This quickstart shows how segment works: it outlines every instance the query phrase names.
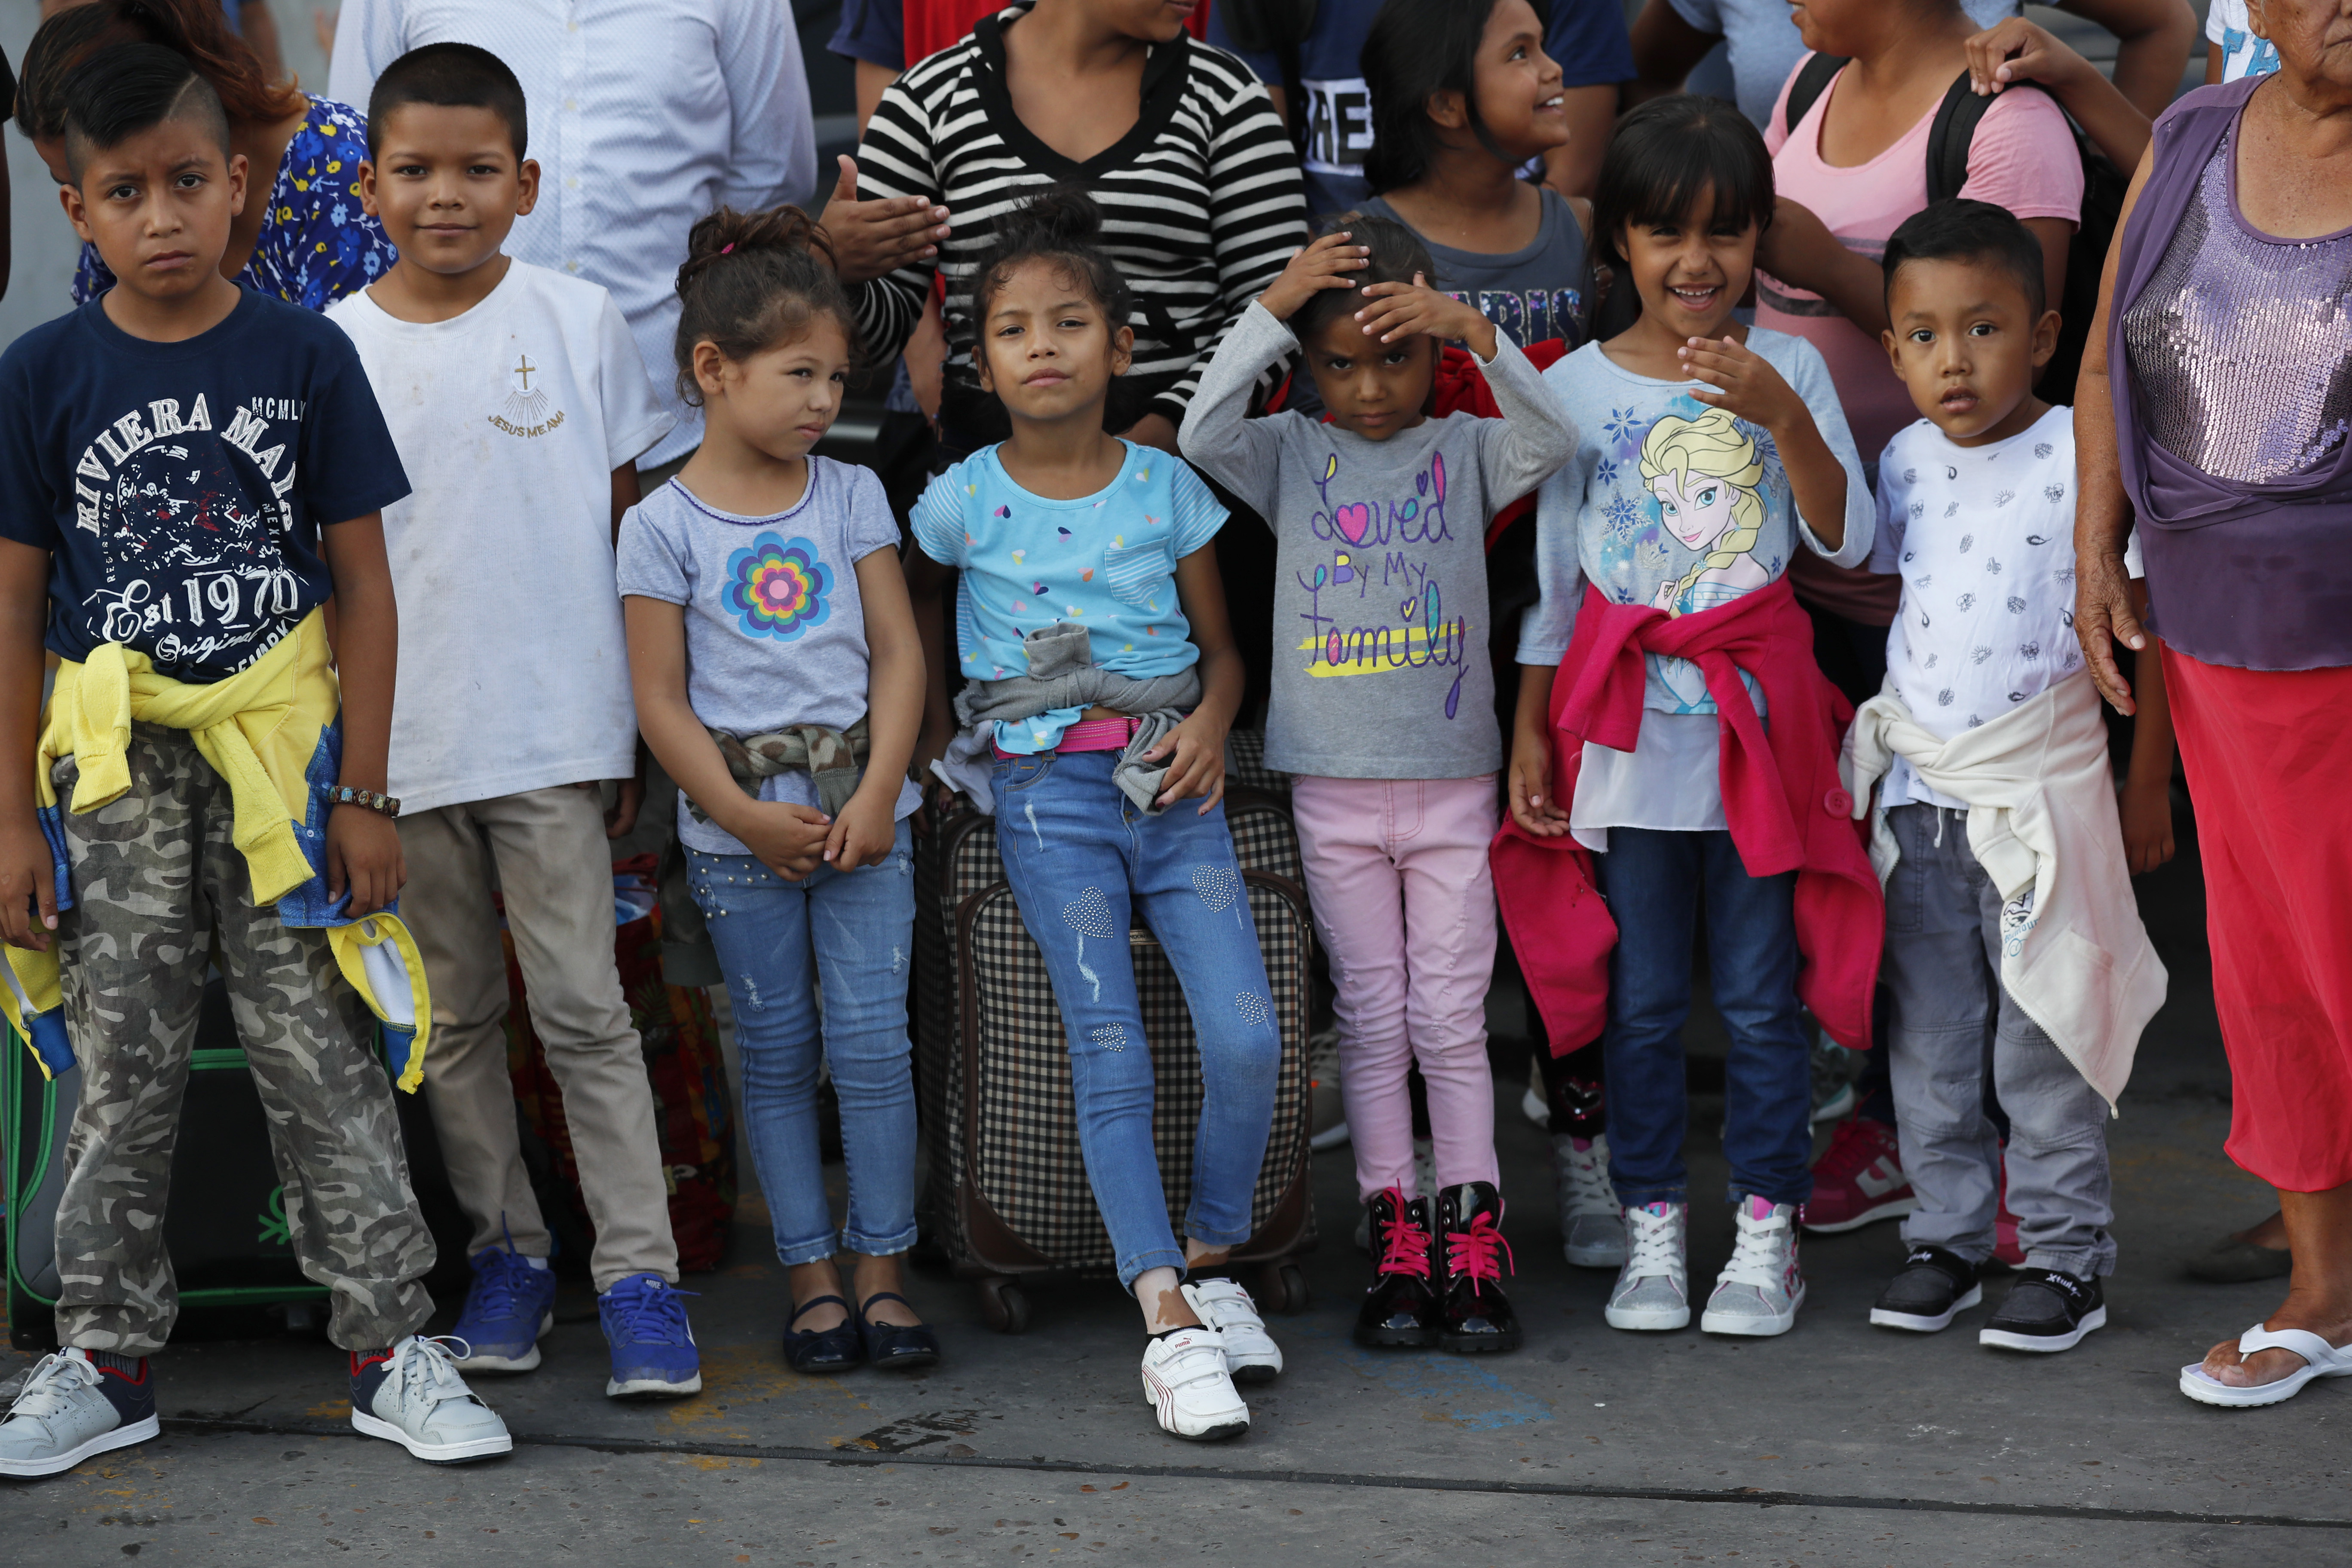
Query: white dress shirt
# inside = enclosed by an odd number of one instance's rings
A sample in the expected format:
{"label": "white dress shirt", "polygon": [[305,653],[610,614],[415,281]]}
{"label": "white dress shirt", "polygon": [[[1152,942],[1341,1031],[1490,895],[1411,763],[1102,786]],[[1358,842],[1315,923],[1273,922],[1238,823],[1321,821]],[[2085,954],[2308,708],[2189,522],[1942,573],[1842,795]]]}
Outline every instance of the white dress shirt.
{"label": "white dress shirt", "polygon": [[331,96],[364,109],[380,71],[408,50],[432,42],[465,41],[496,53],[520,78],[529,108],[528,153],[542,168],[538,206],[518,221],[506,248],[518,258],[604,285],[623,310],[662,403],[678,422],[639,462],[652,468],[689,452],[701,440],[701,415],[677,396],[673,339],[680,310],[673,286],[693,222],[723,205],[747,211],[810,199],[815,188],[814,142],[806,78],[788,0],[342,0],[330,78]]}

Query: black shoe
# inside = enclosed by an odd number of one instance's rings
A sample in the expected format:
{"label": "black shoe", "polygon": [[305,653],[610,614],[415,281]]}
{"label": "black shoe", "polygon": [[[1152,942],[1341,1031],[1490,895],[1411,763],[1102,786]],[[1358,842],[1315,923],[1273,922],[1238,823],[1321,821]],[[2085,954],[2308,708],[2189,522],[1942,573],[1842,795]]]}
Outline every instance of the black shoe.
{"label": "black shoe", "polygon": [[2056,1352],[2073,1348],[2090,1331],[2105,1326],[2106,1317],[2100,1283],[2095,1278],[2085,1280],[2061,1270],[2023,1268],[2000,1310],[1979,1334],[1979,1344],[2035,1352]]}
{"label": "black shoe", "polygon": [[865,1348],[856,1316],[853,1313],[841,1323],[824,1331],[796,1331],[788,1325],[817,1306],[829,1303],[849,1307],[839,1295],[824,1295],[803,1304],[794,1310],[782,1338],[783,1355],[793,1371],[804,1373],[827,1373],[848,1370],[865,1361]]}
{"label": "black shoe", "polygon": [[934,1331],[928,1324],[904,1325],[875,1323],[866,1315],[867,1309],[877,1300],[894,1300],[910,1306],[901,1295],[885,1291],[868,1297],[858,1307],[856,1316],[866,1359],[879,1370],[914,1370],[935,1365],[940,1358],[940,1346]]}
{"label": "black shoe", "polygon": [[1979,1305],[1982,1300],[1979,1267],[1944,1248],[1929,1246],[1912,1248],[1904,1268],[1883,1291],[1869,1314],[1872,1324],[1923,1333],[1945,1330],[1958,1312]]}
{"label": "black shoe", "polygon": [[1404,1199],[1400,1189],[1392,1186],[1374,1195],[1368,1204],[1375,1279],[1366,1292],[1351,1335],[1357,1343],[1377,1347],[1428,1347],[1438,1343],[1439,1306],[1432,1277],[1430,1205],[1428,1198]]}
{"label": "black shoe", "polygon": [[1522,1330],[1499,1282],[1510,1252],[1499,1228],[1504,1205],[1494,1185],[1483,1182],[1459,1184],[1438,1194],[1437,1227],[1440,1250],[1435,1270],[1442,1310],[1438,1343],[1447,1351],[1465,1353],[1515,1350],[1522,1343]]}

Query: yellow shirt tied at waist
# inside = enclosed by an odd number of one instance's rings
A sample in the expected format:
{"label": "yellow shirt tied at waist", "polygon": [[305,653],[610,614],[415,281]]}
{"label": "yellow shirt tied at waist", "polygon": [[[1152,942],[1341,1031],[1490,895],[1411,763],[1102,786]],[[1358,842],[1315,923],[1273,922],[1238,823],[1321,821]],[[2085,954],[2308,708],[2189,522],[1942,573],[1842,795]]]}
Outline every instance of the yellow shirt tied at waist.
{"label": "yellow shirt tied at waist", "polygon": [[[247,860],[257,904],[276,904],[285,925],[325,930],[339,967],[394,1038],[407,1045],[399,1086],[412,1092],[420,1081],[431,1014],[424,966],[413,937],[395,914],[384,911],[353,918],[329,906],[322,874],[325,812],[320,788],[334,783],[328,736],[339,719],[341,699],[321,611],[314,611],[249,668],[211,684],[186,684],[155,672],[147,656],[113,643],[94,648],[86,662],[59,665],[37,750],[35,795],[56,862],[59,909],[72,904],[52,766],[70,755],[79,770],[70,809],[82,814],[119,799],[131,785],[126,752],[133,720],[184,730],[230,787],[233,807],[232,841]],[[7,991],[0,1005],[51,1075],[73,1065],[58,1011],[62,1003],[58,954],[10,947]]]}

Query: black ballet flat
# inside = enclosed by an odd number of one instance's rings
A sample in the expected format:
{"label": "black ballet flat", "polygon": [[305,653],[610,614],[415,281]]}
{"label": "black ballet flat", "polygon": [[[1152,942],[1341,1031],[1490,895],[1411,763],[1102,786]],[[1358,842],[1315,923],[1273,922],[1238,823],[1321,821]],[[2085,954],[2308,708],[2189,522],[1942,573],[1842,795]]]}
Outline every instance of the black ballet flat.
{"label": "black ballet flat", "polygon": [[859,1330],[859,1320],[854,1312],[841,1323],[824,1331],[795,1331],[788,1325],[816,1306],[830,1303],[848,1308],[848,1303],[839,1295],[825,1295],[801,1305],[793,1312],[782,1340],[785,1359],[793,1371],[803,1373],[830,1373],[849,1370],[866,1360],[865,1344]]}
{"label": "black ballet flat", "polygon": [[863,1339],[866,1356],[877,1369],[906,1371],[935,1366],[941,1357],[940,1346],[934,1331],[928,1324],[906,1325],[878,1324],[866,1320],[866,1310],[877,1300],[894,1300],[911,1306],[898,1293],[885,1291],[867,1298],[857,1310],[856,1320]]}

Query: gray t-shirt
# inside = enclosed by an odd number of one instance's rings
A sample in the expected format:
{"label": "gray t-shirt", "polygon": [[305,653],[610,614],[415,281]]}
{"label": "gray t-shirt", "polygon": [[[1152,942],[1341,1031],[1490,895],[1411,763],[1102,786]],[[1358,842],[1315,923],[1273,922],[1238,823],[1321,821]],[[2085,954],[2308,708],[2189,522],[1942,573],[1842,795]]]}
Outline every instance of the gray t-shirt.
{"label": "gray t-shirt", "polygon": [[[1765,130],[1780,91],[1806,51],[1786,0],[1669,0],[1675,12],[1698,31],[1725,38],[1739,110],[1760,130]],[[1961,0],[1962,7],[1978,29],[1989,28],[2021,11],[2019,0]]]}
{"label": "gray t-shirt", "polygon": [[1293,412],[1244,418],[1258,372],[1297,348],[1289,329],[1255,302],[1243,314],[1205,373],[1179,438],[1182,454],[1267,520],[1277,538],[1274,665],[1265,762],[1277,771],[1347,779],[1475,778],[1502,764],[1488,646],[1485,530],[1494,510],[1534,489],[1573,456],[1577,434],[1528,362],[1500,331],[1496,358],[1481,367],[1505,417],[1493,420],[1461,412],[1375,442]]}
{"label": "gray t-shirt", "polygon": [[[1471,252],[1423,240],[1439,272],[1433,284],[1454,299],[1469,304],[1521,346],[1559,337],[1571,352],[1587,341],[1594,292],[1592,268],[1580,225],[1567,200],[1548,187],[1540,187],[1541,217],[1536,239],[1520,250],[1500,253]],[[1382,197],[1364,202],[1362,211],[1412,227]]]}
{"label": "gray t-shirt", "polygon": [[[709,507],[674,478],[625,515],[617,552],[618,592],[684,605],[689,705],[705,726],[740,737],[804,723],[845,731],[866,714],[868,699],[868,653],[856,563],[877,551],[896,548],[898,532],[879,481],[869,469],[811,456],[804,495],[791,510],[770,517],[743,517]],[[678,814],[679,838],[690,847],[714,854],[746,855],[747,847],[711,823],[695,822],[681,794]],[[797,769],[762,780],[761,799],[814,806],[819,803],[812,775]],[[919,805],[919,793],[910,783],[900,791],[896,815],[903,818]]]}

